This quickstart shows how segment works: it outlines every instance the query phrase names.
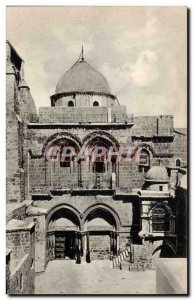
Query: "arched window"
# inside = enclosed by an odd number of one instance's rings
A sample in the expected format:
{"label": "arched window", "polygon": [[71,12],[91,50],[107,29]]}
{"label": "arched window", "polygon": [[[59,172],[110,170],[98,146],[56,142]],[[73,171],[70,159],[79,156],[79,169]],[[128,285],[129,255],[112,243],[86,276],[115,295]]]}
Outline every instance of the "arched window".
{"label": "arched window", "polygon": [[93,104],[93,106],[99,106],[99,105],[98,101],[94,101]]}
{"label": "arched window", "polygon": [[142,172],[143,173],[148,171],[150,167],[150,158],[149,151],[145,149],[142,149],[139,155],[139,172]]}
{"label": "arched window", "polygon": [[176,167],[180,167],[181,165],[181,161],[182,160],[178,159],[176,161]]}
{"label": "arched window", "polygon": [[170,231],[170,214],[166,208],[162,206],[156,206],[152,211],[152,232],[163,232]]}
{"label": "arched window", "polygon": [[68,107],[74,107],[74,102],[73,101],[69,101],[68,103]]}

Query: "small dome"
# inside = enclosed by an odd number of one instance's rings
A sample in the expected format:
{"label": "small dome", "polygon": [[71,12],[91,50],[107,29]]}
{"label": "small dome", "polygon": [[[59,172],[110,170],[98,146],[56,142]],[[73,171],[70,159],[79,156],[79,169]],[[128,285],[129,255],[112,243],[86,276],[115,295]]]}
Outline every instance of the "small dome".
{"label": "small dome", "polygon": [[93,68],[87,63],[83,60],[81,60],[74,64],[61,78],[57,84],[56,89],[56,94],[65,93],[77,92],[84,93],[89,92],[98,94],[110,94],[110,89],[108,83],[103,75],[99,72]]}
{"label": "small dome", "polygon": [[164,182],[169,181],[168,174],[166,168],[163,166],[153,166],[147,173],[145,179],[147,181],[153,181]]}

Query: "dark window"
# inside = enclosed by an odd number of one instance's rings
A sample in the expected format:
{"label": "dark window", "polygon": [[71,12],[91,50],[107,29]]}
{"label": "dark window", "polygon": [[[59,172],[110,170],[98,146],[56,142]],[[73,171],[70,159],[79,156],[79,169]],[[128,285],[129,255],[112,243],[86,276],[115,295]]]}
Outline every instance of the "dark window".
{"label": "dark window", "polygon": [[69,101],[68,103],[68,107],[74,107],[74,102],[73,101]]}
{"label": "dark window", "polygon": [[159,191],[163,191],[163,186],[159,186]]}
{"label": "dark window", "polygon": [[100,162],[94,162],[93,167],[93,173],[104,173],[105,171],[105,165],[103,161],[98,161]]}
{"label": "dark window", "polygon": [[21,59],[13,48],[11,46],[11,61],[17,69],[19,72],[21,69],[22,61]]}
{"label": "dark window", "polygon": [[70,167],[70,162],[60,162],[60,167]]}
{"label": "dark window", "polygon": [[93,104],[93,106],[99,106],[99,103],[96,101],[94,101]]}
{"label": "dark window", "polygon": [[60,167],[70,167],[70,162],[73,161],[74,157],[73,159],[73,156],[69,156],[71,152],[69,151],[71,150],[67,150],[66,156],[62,156],[62,155],[61,153],[60,160]]}
{"label": "dark window", "polygon": [[162,207],[157,207],[153,209],[152,216],[152,231],[155,232],[160,232],[169,231],[170,229],[169,215],[166,209]]}
{"label": "dark window", "polygon": [[181,162],[180,159],[177,159],[176,162],[176,166],[179,167],[181,166]]}
{"label": "dark window", "polygon": [[148,166],[149,166],[150,162],[149,153],[146,149],[142,149],[139,157],[139,165]]}

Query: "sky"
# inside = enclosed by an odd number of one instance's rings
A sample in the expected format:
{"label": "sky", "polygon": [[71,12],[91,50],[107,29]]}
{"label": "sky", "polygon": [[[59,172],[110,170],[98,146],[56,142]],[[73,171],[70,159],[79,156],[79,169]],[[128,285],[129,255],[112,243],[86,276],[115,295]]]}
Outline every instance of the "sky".
{"label": "sky", "polygon": [[176,128],[186,127],[187,119],[187,48],[186,7],[76,7],[29,7],[18,7],[7,7],[7,38],[25,61],[25,79],[28,84],[37,107],[50,106],[50,96],[54,94],[56,85],[61,76],[78,60],[82,45],[84,46],[84,54],[85,60],[105,76],[110,86],[112,94],[116,95],[121,105],[126,105],[128,114],[141,115],[155,115],[172,114],[174,118],[174,124]]}

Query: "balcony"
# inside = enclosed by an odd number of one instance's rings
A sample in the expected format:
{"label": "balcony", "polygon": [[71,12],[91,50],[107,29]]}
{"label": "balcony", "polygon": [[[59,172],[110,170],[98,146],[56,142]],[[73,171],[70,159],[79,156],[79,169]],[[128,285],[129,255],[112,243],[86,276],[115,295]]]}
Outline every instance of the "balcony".
{"label": "balcony", "polygon": [[115,180],[115,175],[109,172],[105,172],[107,173],[89,173],[89,176],[86,178],[81,178],[79,177],[77,181],[77,177],[71,174],[69,175],[67,180],[66,176],[64,177],[57,178],[57,179],[52,176],[52,181],[48,188],[49,188],[50,192],[53,196],[56,195],[61,195],[66,193],[70,193],[74,195],[113,195],[115,190],[116,183]]}

